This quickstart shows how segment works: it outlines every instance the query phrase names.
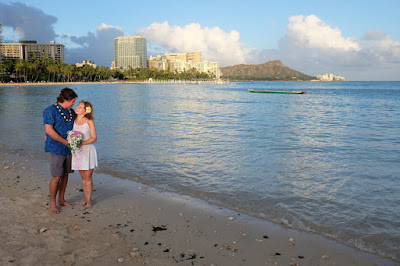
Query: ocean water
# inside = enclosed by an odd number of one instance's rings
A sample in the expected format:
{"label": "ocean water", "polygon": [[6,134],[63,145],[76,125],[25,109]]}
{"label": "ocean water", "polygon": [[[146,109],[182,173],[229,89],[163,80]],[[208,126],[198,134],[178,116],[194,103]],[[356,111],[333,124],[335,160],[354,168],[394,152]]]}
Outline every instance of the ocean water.
{"label": "ocean water", "polygon": [[[100,171],[205,200],[217,205],[267,220],[330,237],[341,243],[400,261],[400,82],[245,82],[228,85],[136,84],[71,85],[79,95],[78,100],[90,100],[94,106],[98,141],[96,145],[99,158]],[[13,87],[0,87],[0,142],[4,149],[33,154],[44,158],[44,131],[42,113],[45,108],[54,102],[63,86],[33,86]],[[308,90],[307,94],[297,95],[248,93],[251,88],[265,89]]]}

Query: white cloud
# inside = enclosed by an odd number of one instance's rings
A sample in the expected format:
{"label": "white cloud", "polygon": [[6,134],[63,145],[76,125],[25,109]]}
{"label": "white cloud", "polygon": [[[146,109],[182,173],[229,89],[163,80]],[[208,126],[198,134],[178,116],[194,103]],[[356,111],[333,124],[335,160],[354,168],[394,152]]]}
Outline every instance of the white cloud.
{"label": "white cloud", "polygon": [[296,41],[296,45],[314,49],[325,50],[352,51],[359,51],[360,49],[358,42],[350,38],[344,38],[340,30],[336,28],[331,27],[316,16],[312,15],[305,17],[301,15],[299,16],[293,16],[289,18],[289,23],[286,30],[286,35]]}
{"label": "white cloud", "polygon": [[332,73],[346,77],[352,80],[378,80],[382,77],[387,80],[394,80],[399,78],[391,73],[400,72],[400,42],[394,40],[392,36],[376,31],[368,31],[364,34],[364,38],[359,40],[352,38],[344,37],[340,29],[334,28],[313,14],[309,16],[294,16],[289,18],[289,22],[286,29],[285,34],[281,39],[277,50],[264,50],[260,52],[259,57],[263,62],[275,59],[280,59],[285,65],[310,75],[316,75],[328,73]]}
{"label": "white cloud", "polygon": [[116,26],[108,25],[103,22],[102,21],[101,25],[96,28],[98,32],[104,30],[115,29],[121,32],[123,32],[122,28],[118,26]]}
{"label": "white cloud", "polygon": [[202,53],[203,60],[216,61],[220,62],[220,66],[244,63],[254,49],[246,49],[243,44],[239,42],[240,36],[239,32],[233,30],[229,32],[225,32],[221,28],[217,27],[210,28],[206,27],[202,28],[200,24],[196,23],[189,24],[183,27],[177,26],[170,26],[167,21],[163,23],[154,23],[147,27],[139,29],[136,33],[141,35],[147,39],[147,41],[153,44],[163,46],[167,51],[172,52],[183,53],[193,51],[201,51]]}
{"label": "white cloud", "polygon": [[370,50],[369,48],[370,53],[374,53],[378,58],[380,62],[385,63],[385,62],[392,63],[400,63],[400,43],[399,41],[395,41],[392,36],[388,35],[383,35],[381,38],[374,40],[371,41]]}

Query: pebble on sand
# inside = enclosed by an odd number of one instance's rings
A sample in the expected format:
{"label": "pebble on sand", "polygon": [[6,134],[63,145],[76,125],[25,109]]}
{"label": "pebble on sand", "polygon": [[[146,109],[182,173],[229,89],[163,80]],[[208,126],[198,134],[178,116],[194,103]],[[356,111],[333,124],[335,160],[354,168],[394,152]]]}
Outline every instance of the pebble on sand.
{"label": "pebble on sand", "polygon": [[141,253],[137,251],[132,251],[131,253],[130,251],[130,256],[133,258],[137,258],[141,256]]}

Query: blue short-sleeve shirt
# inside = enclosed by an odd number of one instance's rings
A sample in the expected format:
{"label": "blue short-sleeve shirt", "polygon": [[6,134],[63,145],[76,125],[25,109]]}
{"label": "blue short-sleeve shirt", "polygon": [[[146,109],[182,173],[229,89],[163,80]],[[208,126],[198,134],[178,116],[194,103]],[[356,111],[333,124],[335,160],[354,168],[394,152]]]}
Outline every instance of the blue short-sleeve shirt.
{"label": "blue short-sleeve shirt", "polygon": [[[44,124],[52,125],[55,131],[62,137],[66,139],[67,137],[67,131],[71,130],[73,129],[75,112],[71,109],[72,120],[68,123],[57,107],[57,105],[68,120],[69,120],[70,116],[70,112],[62,107],[57,103],[55,103],[48,107],[44,110],[43,115]],[[58,155],[68,155],[70,152],[67,146],[53,139],[46,133],[45,152],[49,152]]]}

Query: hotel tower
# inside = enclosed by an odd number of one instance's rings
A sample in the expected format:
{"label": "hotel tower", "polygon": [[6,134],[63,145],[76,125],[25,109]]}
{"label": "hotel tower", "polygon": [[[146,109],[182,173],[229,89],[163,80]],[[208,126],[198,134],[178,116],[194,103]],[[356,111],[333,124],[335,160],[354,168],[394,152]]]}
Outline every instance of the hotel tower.
{"label": "hotel tower", "polygon": [[146,39],[141,36],[121,36],[114,39],[114,60],[115,68],[125,70],[132,66],[133,69],[138,68],[143,68],[147,67],[147,50]]}

